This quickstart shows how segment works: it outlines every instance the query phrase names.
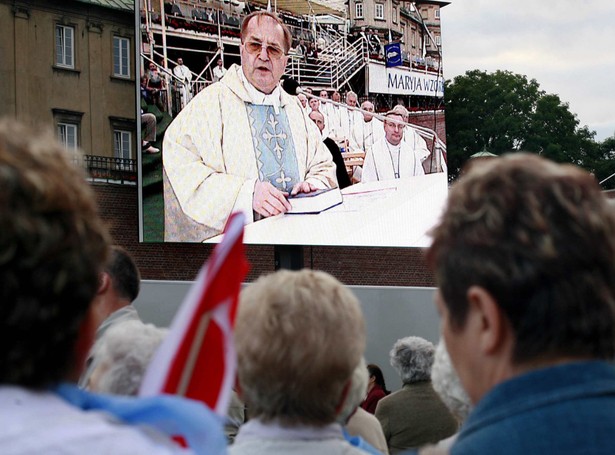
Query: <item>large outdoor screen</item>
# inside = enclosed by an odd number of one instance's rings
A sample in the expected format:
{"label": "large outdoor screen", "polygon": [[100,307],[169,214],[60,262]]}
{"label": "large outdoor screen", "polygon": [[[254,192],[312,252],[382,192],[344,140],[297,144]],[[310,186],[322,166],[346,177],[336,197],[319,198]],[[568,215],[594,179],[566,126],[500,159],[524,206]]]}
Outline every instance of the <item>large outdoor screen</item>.
{"label": "large outdoor screen", "polygon": [[[142,242],[218,242],[227,217],[236,210],[246,213],[245,242],[250,244],[414,247],[429,246],[428,230],[436,223],[446,201],[448,187],[444,119],[442,61],[439,45],[439,26],[427,26],[414,14],[416,24],[395,25],[393,35],[345,21],[343,12],[321,5],[307,13],[277,1],[278,14],[291,31],[292,43],[287,55],[276,56],[277,46],[263,46],[265,58],[287,58],[284,77],[293,82],[291,90],[285,85],[273,103],[237,95],[250,81],[241,68],[240,26],[245,15],[265,7],[261,2],[212,2],[137,0],[136,9],[138,64],[140,75],[138,108],[142,139],[139,143],[140,193],[140,235]],[[256,183],[266,181],[281,191],[289,192],[294,183],[306,180],[322,187],[343,186],[339,203],[337,190],[314,197],[310,207],[317,207],[323,198],[330,198],[328,209],[264,216],[254,197]],[[312,109],[323,115],[321,127]],[[418,38],[425,46],[410,46]]]}

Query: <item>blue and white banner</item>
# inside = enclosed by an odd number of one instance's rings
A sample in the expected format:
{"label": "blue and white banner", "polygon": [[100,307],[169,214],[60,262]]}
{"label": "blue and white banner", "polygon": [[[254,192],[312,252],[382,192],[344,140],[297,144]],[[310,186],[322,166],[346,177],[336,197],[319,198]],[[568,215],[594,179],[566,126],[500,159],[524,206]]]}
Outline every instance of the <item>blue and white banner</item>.
{"label": "blue and white banner", "polygon": [[402,65],[402,60],[401,43],[389,43],[384,46],[385,50],[386,63],[386,67],[391,68],[389,67],[394,67]]}
{"label": "blue and white banner", "polygon": [[436,74],[428,73],[421,71],[413,71],[405,67],[386,68],[382,63],[370,63],[368,67],[369,75],[369,93],[375,93],[409,95],[434,96],[444,97],[444,78]]}

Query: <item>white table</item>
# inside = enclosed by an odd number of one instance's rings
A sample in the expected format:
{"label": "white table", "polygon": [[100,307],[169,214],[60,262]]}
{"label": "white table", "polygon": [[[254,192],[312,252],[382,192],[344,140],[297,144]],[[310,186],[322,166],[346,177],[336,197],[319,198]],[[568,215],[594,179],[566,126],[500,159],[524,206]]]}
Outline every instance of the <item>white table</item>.
{"label": "white table", "polygon": [[[404,179],[355,184],[342,190],[344,197],[344,204],[314,215],[295,215],[283,214],[245,225],[244,244],[257,244],[347,246],[415,247],[427,247],[430,243],[428,232],[438,220],[446,201],[448,189],[446,173],[438,173]],[[207,240],[208,244],[220,242],[221,235]]]}

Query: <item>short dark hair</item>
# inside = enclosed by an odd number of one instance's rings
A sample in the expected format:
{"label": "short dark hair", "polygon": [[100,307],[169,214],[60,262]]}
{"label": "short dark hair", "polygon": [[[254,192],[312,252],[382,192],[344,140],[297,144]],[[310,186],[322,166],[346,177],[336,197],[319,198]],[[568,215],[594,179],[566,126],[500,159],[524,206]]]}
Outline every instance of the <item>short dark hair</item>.
{"label": "short dark hair", "polygon": [[435,271],[437,283],[450,315],[452,330],[464,327],[468,309],[467,292],[471,285],[481,286],[493,296],[511,324],[516,340],[512,362],[520,363],[537,359],[556,358],[561,356],[612,359],[615,351],[615,214],[592,176],[578,167],[553,163],[532,154],[518,153],[487,160],[474,166],[450,190],[447,207],[439,225],[432,231],[433,242],[428,252],[428,262]]}
{"label": "short dark hair", "polygon": [[60,145],[51,133],[42,133],[11,120],[2,120],[0,124],[0,238],[0,363],[0,383],[35,388],[42,388],[66,379],[67,375],[75,365],[75,348],[81,324],[98,289],[99,275],[108,256],[109,234],[99,216],[94,193],[85,180],[85,173],[74,162],[69,152]]}
{"label": "short dark hair", "polygon": [[130,254],[122,247],[115,245],[111,249],[111,256],[105,267],[105,271],[110,275],[114,288],[120,297],[133,301],[137,298],[140,290],[140,281],[141,279],[139,270]]}
{"label": "short dark hair", "polygon": [[272,12],[260,10],[261,11],[255,11],[246,16],[243,21],[241,26],[240,33],[240,39],[243,44],[245,36],[245,32],[249,23],[253,18],[257,18],[258,21],[260,21],[262,17],[266,16],[271,18],[275,21],[281,26],[283,30],[284,40],[284,50],[287,54],[290,49],[292,42],[292,36],[290,31],[288,27],[282,20],[278,15]]}

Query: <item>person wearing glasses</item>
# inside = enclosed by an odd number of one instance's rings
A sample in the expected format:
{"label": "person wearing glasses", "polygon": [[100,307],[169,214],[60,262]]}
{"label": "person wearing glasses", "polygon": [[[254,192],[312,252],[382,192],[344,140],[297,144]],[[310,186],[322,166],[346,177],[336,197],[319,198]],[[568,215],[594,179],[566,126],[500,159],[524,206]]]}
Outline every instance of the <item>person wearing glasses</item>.
{"label": "person wearing glasses", "polygon": [[337,186],[335,166],[317,128],[309,118],[297,98],[284,92],[278,84],[286,66],[291,40],[291,33],[276,14],[259,10],[247,16],[241,25],[241,66],[231,65],[223,79],[200,92],[167,128],[163,145],[164,152],[165,240],[198,242],[221,233],[230,214],[237,211],[244,212],[248,222],[285,213],[291,208],[288,196]]}
{"label": "person wearing glasses", "polygon": [[360,181],[367,182],[389,180],[416,176],[425,174],[421,161],[421,157],[416,149],[410,146],[408,142],[404,141],[404,133],[405,125],[404,118],[398,110],[393,109],[385,114],[384,129],[385,137],[373,143],[372,148],[366,155]]}

